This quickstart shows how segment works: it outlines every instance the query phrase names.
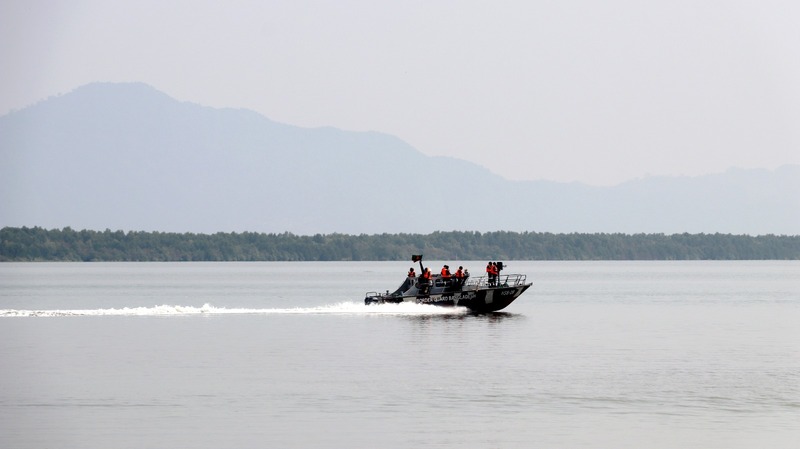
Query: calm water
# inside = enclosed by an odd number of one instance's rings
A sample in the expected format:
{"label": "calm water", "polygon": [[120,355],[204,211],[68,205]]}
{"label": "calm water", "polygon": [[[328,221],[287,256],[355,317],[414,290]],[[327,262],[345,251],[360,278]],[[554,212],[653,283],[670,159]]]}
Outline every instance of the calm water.
{"label": "calm water", "polygon": [[[501,314],[473,316],[460,309],[362,305],[364,291],[396,288],[411,263],[182,263],[0,264],[0,448],[360,448],[532,448],[582,447],[615,448],[796,448],[800,443],[800,262],[511,262],[507,272],[525,272],[536,284]],[[476,275],[485,261],[466,264]]]}

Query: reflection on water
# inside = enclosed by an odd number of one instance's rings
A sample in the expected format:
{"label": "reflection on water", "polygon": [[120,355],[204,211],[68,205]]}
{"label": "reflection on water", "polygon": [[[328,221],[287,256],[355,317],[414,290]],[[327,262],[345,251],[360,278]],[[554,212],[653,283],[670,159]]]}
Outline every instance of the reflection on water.
{"label": "reflection on water", "polygon": [[402,318],[411,321],[427,322],[448,321],[498,323],[509,320],[520,320],[525,319],[525,315],[516,313],[504,312],[478,313],[473,313],[465,310],[463,313],[441,314],[398,315]]}

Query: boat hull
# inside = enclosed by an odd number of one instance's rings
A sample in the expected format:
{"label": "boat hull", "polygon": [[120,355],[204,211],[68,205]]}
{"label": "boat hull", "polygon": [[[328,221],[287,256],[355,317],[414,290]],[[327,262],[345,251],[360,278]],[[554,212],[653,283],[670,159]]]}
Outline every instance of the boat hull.
{"label": "boat hull", "polygon": [[532,285],[530,284],[523,284],[519,285],[484,288],[436,293],[424,295],[419,294],[398,296],[384,295],[367,296],[364,304],[404,303],[427,304],[448,307],[465,307],[475,313],[488,313],[502,310],[510,304]]}

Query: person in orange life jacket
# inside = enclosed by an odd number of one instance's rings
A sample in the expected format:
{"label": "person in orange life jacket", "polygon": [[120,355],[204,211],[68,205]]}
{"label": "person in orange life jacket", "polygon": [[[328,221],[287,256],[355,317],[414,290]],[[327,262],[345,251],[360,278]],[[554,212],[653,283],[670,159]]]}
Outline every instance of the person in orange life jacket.
{"label": "person in orange life jacket", "polygon": [[406,276],[411,277],[416,277],[416,275],[415,271],[413,267],[412,266],[409,270],[408,275]]}
{"label": "person in orange life jacket", "polygon": [[494,284],[498,286],[499,280],[499,273],[500,271],[496,262],[492,262],[492,270],[494,278]]}
{"label": "person in orange life jacket", "polygon": [[429,290],[431,279],[431,273],[429,268],[425,268],[421,276],[420,275],[421,281],[421,290],[423,294],[427,294]]}
{"label": "person in orange life jacket", "polygon": [[448,265],[444,265],[441,271],[440,277],[445,285],[449,285],[451,282],[452,275],[451,274]]}
{"label": "person in orange life jacket", "polygon": [[456,281],[456,285],[460,286],[462,285],[465,279],[465,275],[463,270],[463,266],[459,266],[454,276]]}
{"label": "person in orange life jacket", "polygon": [[448,265],[444,265],[441,271],[441,277],[444,279],[450,279],[452,275],[451,274]]}
{"label": "person in orange life jacket", "polygon": [[486,267],[487,278],[489,287],[494,286],[495,278],[495,272],[496,268],[493,264],[493,262],[489,261]]}

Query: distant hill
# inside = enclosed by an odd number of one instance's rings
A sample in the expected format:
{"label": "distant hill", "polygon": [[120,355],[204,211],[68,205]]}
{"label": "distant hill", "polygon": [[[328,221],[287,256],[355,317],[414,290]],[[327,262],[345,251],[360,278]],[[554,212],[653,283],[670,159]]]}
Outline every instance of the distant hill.
{"label": "distant hill", "polygon": [[211,108],[177,101],[145,84],[97,84],[85,86],[0,118],[0,226],[41,226],[46,228],[109,229],[205,233],[236,231],[314,233],[427,233],[438,230],[570,232],[800,234],[800,166],[785,166],[773,171],[732,169],[724,173],[695,177],[651,177],[610,187],[595,187],[574,183],[508,181],[477,165],[458,159],[426,156],[394,136],[371,132],[351,132],[330,128],[303,128],[277,123],[249,110]]}

